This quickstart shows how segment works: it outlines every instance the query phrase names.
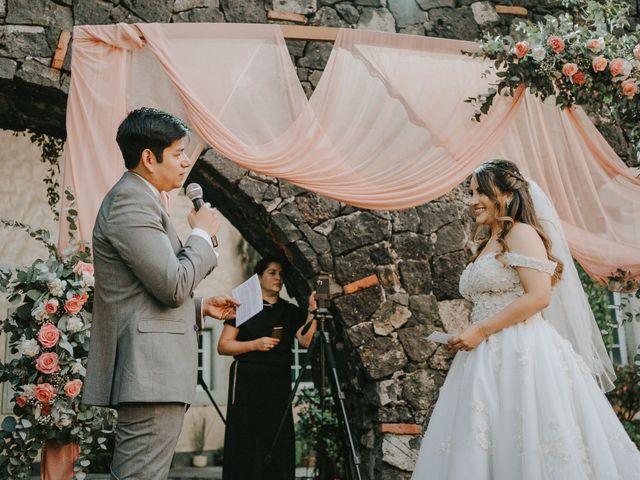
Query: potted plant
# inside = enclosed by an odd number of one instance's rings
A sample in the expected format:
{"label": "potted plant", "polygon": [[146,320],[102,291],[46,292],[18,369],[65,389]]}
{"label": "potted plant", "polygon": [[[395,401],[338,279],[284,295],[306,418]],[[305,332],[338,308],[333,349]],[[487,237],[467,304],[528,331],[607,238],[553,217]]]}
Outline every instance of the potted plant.
{"label": "potted plant", "polygon": [[194,454],[192,458],[192,465],[196,467],[206,467],[208,460],[207,456],[203,453],[205,444],[207,429],[207,420],[206,416],[200,416],[195,422],[192,441],[193,439]]}

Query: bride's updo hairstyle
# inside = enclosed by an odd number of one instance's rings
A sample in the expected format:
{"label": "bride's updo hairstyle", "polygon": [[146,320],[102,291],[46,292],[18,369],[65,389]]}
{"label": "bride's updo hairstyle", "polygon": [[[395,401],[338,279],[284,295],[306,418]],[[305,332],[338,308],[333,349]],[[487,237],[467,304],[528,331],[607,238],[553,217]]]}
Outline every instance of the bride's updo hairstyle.
{"label": "bride's updo hairstyle", "polygon": [[[563,264],[551,254],[551,243],[540,224],[535,212],[527,181],[519,171],[518,167],[512,161],[495,159],[485,162],[473,172],[477,180],[479,193],[483,194],[493,201],[496,209],[496,216],[500,229],[497,240],[502,250],[495,258],[500,259],[502,254],[509,251],[505,239],[515,222],[525,223],[533,227],[541,238],[546,249],[548,258],[558,263],[552,279],[554,285],[562,276]],[[481,225],[476,224],[473,234],[474,241],[478,242],[478,252],[482,251],[491,237]],[[510,201],[501,203],[498,199],[498,193],[512,194]]]}

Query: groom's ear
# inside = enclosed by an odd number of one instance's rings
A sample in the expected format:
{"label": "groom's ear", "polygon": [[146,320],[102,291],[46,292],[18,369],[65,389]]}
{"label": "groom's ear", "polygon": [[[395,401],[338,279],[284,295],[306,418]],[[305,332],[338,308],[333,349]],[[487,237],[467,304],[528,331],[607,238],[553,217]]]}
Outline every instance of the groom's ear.
{"label": "groom's ear", "polygon": [[146,171],[150,173],[154,173],[157,162],[156,155],[149,149],[147,148],[142,151],[140,160],[139,165]]}

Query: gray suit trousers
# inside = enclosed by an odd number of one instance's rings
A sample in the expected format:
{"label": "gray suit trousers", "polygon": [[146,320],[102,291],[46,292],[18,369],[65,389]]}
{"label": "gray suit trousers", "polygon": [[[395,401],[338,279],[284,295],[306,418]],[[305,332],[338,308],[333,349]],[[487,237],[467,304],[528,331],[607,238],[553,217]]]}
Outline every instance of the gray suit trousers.
{"label": "gray suit trousers", "polygon": [[115,448],[111,466],[111,476],[113,480],[163,480],[167,478],[178,438],[182,428],[186,405],[182,403],[124,403],[117,406],[118,416],[118,421],[116,429]]}

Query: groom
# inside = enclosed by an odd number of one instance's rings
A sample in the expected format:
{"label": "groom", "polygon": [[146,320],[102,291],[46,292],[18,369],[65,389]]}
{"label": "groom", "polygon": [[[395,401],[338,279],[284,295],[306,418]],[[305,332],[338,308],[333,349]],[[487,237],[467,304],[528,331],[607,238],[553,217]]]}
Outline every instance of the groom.
{"label": "groom", "polygon": [[116,139],[128,170],[105,197],[98,213],[93,232],[95,285],[91,339],[83,397],[84,404],[116,407],[118,414],[115,447],[111,468],[112,479],[158,480],[167,478],[176,443],[181,430],[185,411],[195,396],[197,368],[197,332],[201,325],[202,314],[223,319],[234,319],[237,303],[228,297],[193,298],[193,289],[216,267],[217,259],[211,240],[220,226],[219,218],[207,207],[191,211],[188,218],[192,231],[185,244],[181,243],[161,202],[163,194],[183,185],[191,163],[184,152],[187,127],[176,117],[156,109],[142,108],[131,112],[119,126]]}

